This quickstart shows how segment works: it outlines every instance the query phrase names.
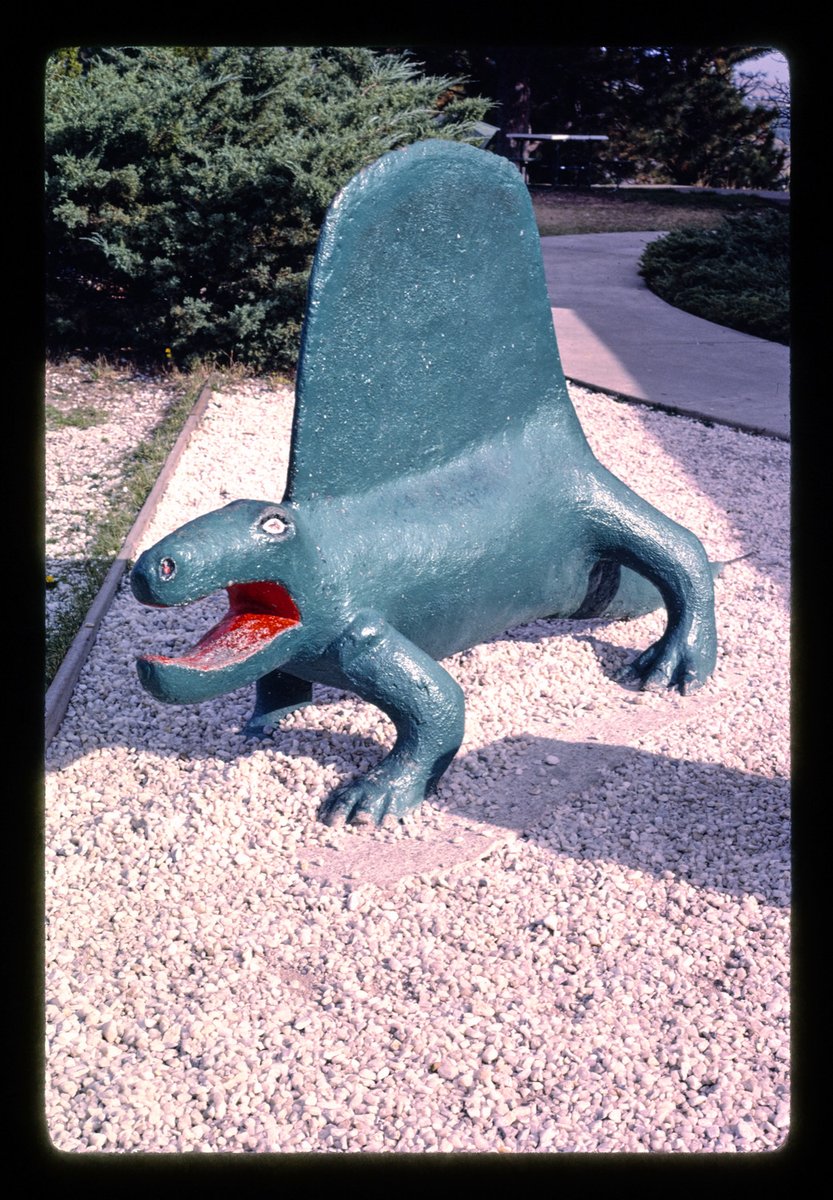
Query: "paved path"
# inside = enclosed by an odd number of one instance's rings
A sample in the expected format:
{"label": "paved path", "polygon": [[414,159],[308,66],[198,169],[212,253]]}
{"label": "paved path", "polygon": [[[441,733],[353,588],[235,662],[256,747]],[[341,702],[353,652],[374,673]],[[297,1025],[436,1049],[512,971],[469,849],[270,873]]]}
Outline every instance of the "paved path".
{"label": "paved path", "polygon": [[614,233],[541,238],[544,264],[562,361],[566,375],[574,381],[672,410],[783,438],[789,438],[789,348],[708,322],[670,306],[650,292],[638,273],[638,261],[646,244],[660,233]]}

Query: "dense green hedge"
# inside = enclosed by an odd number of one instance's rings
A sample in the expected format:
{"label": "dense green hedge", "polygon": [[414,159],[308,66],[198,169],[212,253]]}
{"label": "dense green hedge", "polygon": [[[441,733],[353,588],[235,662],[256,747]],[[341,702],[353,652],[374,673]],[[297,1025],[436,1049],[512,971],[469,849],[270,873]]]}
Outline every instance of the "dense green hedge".
{"label": "dense green hedge", "polygon": [[718,324],[786,344],[789,340],[789,218],[785,212],[770,209],[759,212],[742,213],[725,218],[721,226],[713,230],[688,229],[676,231],[649,244],[641,258],[640,271],[650,289],[673,305]]}
{"label": "dense green hedge", "polygon": [[452,80],[424,76],[404,58],[359,48],[218,48],[200,57],[169,48],[133,48],[55,55],[46,71],[46,163],[47,311],[49,351],[132,356],[186,366],[198,359],[244,362],[259,370],[291,367],[296,357],[307,279],[320,224],[329,201],[353,173],[388,150],[426,137],[467,138],[486,109],[486,101],[462,99]]}

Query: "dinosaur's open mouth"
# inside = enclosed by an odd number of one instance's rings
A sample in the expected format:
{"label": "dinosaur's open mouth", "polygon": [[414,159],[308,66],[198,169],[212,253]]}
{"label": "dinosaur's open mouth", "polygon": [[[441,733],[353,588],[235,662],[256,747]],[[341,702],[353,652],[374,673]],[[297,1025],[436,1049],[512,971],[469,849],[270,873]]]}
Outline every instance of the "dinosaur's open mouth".
{"label": "dinosaur's open mouth", "polygon": [[279,584],[271,582],[231,584],[227,589],[229,599],[229,608],[225,616],[202,637],[191,650],[180,656],[173,657],[157,655],[144,656],[146,661],[165,664],[171,664],[203,670],[217,670],[249,658],[279,634],[301,622],[300,613],[288,591]]}

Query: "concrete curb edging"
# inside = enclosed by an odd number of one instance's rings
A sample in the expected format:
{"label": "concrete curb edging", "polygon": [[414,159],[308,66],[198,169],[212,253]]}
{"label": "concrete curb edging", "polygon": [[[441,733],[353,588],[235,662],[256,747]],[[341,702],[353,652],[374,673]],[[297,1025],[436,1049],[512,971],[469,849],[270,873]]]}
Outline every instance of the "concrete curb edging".
{"label": "concrete curb edging", "polygon": [[47,747],[59,729],[82,668],[95,641],[100,624],[110,605],[126,568],[145,529],[155,512],[181,455],[204,414],[212,395],[211,383],[205,383],[159,474],[106,576],[79,630],[46,693],[45,706],[45,747]]}
{"label": "concrete curb edging", "polygon": [[570,375],[565,377],[570,383],[588,390],[605,394],[618,402],[651,409],[673,416],[679,416],[710,425],[718,425],[741,432],[790,443],[791,439],[790,434],[767,428],[763,425],[744,422],[736,418],[717,416],[712,413],[663,403],[638,397],[585,381]]}

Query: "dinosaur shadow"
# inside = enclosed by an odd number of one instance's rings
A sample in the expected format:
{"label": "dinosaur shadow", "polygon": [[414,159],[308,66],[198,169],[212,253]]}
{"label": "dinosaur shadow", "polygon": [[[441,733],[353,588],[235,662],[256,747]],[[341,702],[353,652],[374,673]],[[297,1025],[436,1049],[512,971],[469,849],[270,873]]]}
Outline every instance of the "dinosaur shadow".
{"label": "dinosaur shadow", "polygon": [[[531,645],[538,645],[554,637],[569,635],[575,642],[584,643],[590,646],[597,658],[601,672],[609,679],[615,680],[618,670],[642,651],[636,646],[624,647],[601,636],[607,628],[621,625],[621,621],[602,618],[581,619],[552,617],[539,620],[530,624],[509,629],[493,638],[487,645],[509,642],[521,642]],[[638,690],[633,686],[617,681],[625,690]]]}
{"label": "dinosaur shadow", "polygon": [[[525,840],[545,843],[555,854],[591,861],[612,860],[623,866],[659,876],[668,871],[695,886],[715,889],[737,897],[754,893],[764,902],[786,907],[790,902],[790,789],[788,779],[768,778],[714,763],[670,757],[620,745],[595,742],[572,742],[537,736],[519,741],[509,738],[461,756],[444,789],[442,781],[433,802],[448,813],[513,830]],[[489,758],[499,749],[506,755],[500,775],[489,774]]]}
{"label": "dinosaur shadow", "polygon": [[[508,830],[561,856],[596,862],[607,860],[659,877],[670,870],[674,877],[737,897],[753,893],[766,903],[787,907],[790,901],[790,781],[760,776],[720,764],[677,758],[616,744],[511,734],[457,755],[430,801],[465,831],[468,823],[502,834]],[[336,763],[341,784],[375,766],[388,749],[374,738],[342,728],[323,731],[300,711],[289,726],[276,728],[265,741],[233,737],[247,708],[233,718],[215,702],[177,711],[176,739],[180,747],[171,749],[171,732],[149,720],[144,737],[129,739],[132,749],[193,762],[215,758],[238,761],[257,754],[265,745],[290,758],[297,755],[331,771]],[[57,769],[89,750],[125,742],[124,733],[105,722],[71,749],[54,747],[49,764]],[[315,704],[339,709],[357,702],[355,697],[327,688],[316,688]],[[357,835],[371,845],[375,831],[368,828]]]}

